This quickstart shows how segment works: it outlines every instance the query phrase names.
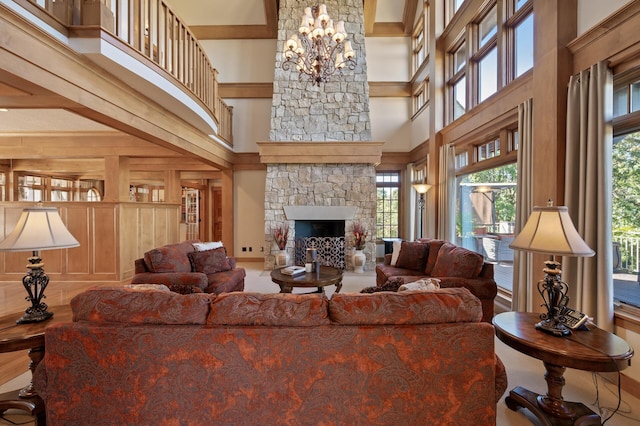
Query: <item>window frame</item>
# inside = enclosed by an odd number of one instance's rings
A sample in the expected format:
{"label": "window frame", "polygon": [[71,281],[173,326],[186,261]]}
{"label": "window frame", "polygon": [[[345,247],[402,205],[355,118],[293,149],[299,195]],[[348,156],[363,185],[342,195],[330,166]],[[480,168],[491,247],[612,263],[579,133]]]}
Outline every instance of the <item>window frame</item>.
{"label": "window frame", "polygon": [[[383,223],[381,226],[378,222],[378,213],[379,215],[378,207],[376,207],[376,237],[379,243],[384,238],[398,238],[402,236],[403,222],[403,213],[402,196],[403,176],[401,170],[380,170],[376,172],[376,205],[379,206],[378,197],[378,188],[396,188],[398,196],[397,201],[398,209],[395,213],[397,216],[397,235],[393,236],[385,235],[385,233],[379,231],[389,227]],[[397,176],[397,182],[378,182],[378,176],[393,175]],[[383,216],[389,212],[382,212]]]}

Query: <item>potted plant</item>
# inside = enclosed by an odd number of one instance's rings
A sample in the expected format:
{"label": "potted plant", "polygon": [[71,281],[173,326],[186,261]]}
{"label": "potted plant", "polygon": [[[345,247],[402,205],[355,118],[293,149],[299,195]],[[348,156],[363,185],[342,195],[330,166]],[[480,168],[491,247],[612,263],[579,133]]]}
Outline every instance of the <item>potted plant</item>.
{"label": "potted plant", "polygon": [[364,267],[366,260],[366,256],[363,252],[366,246],[366,239],[368,235],[368,232],[360,222],[354,222],[352,226],[352,232],[354,239],[354,245],[356,252],[353,258],[355,272],[360,273],[364,273]]}
{"label": "potted plant", "polygon": [[289,228],[287,224],[280,224],[275,226],[272,232],[272,235],[277,246],[279,250],[275,257],[276,261],[276,266],[287,266],[289,259],[288,253],[286,251],[286,247],[288,242]]}

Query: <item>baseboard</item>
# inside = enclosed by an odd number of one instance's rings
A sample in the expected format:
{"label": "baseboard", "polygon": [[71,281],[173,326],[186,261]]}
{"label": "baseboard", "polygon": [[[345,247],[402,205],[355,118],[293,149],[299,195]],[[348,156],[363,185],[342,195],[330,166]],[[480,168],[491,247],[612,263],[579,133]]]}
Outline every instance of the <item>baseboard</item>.
{"label": "baseboard", "polygon": [[239,262],[264,262],[264,257],[241,257],[235,256],[236,261]]}
{"label": "baseboard", "polygon": [[620,377],[622,390],[629,393],[635,398],[640,399],[640,382],[622,373],[621,373]]}

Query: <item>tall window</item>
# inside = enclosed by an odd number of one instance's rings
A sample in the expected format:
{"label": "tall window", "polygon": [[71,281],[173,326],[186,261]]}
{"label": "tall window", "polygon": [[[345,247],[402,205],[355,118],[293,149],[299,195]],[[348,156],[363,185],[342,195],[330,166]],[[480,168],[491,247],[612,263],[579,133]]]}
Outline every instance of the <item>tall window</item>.
{"label": "tall window", "polygon": [[458,179],[456,228],[457,244],[482,254],[486,261],[494,263],[495,279],[498,285],[508,291],[512,291],[513,250],[508,247],[514,237],[517,167],[515,163],[461,176]]}
{"label": "tall window", "polygon": [[614,300],[625,306],[640,308],[640,242],[640,186],[640,131],[636,130],[640,127],[640,70],[629,77],[617,78],[614,84],[614,136],[612,152],[612,235]]}
{"label": "tall window", "polygon": [[45,178],[38,176],[26,175],[18,176],[18,201],[27,201],[36,202],[47,201],[45,198]]}
{"label": "tall window", "polygon": [[451,123],[479,104],[485,101],[516,78],[533,68],[533,45],[534,41],[533,26],[533,0],[494,0],[487,3],[487,8],[480,11],[465,24],[461,35],[447,49],[447,121]]}
{"label": "tall window", "polygon": [[376,175],[377,199],[376,226],[376,233],[378,238],[395,238],[399,237],[400,225],[399,221],[400,215],[400,172],[378,172]]}
{"label": "tall window", "polygon": [[455,49],[451,56],[451,77],[449,81],[449,85],[451,89],[451,106],[450,110],[452,121],[460,117],[466,112],[467,107],[466,96],[467,98],[466,87],[466,57],[467,53],[464,39]]}
{"label": "tall window", "polygon": [[482,102],[497,91],[498,85],[498,64],[497,41],[497,16],[496,5],[489,10],[489,11],[480,21],[477,25],[477,38],[479,41],[476,54],[474,56],[474,61],[477,62],[478,76],[477,75],[478,102]]}

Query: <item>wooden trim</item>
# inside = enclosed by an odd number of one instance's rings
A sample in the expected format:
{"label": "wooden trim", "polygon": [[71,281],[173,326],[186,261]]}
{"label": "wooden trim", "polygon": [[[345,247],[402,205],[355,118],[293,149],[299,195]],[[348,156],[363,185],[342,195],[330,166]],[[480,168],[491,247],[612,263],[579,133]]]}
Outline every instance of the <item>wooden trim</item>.
{"label": "wooden trim", "polygon": [[328,163],[344,164],[348,163],[365,164],[379,164],[381,159],[383,142],[367,142],[363,141],[353,142],[313,142],[309,141],[301,142],[258,142],[261,163],[267,164],[305,164]]}
{"label": "wooden trim", "polygon": [[[410,35],[412,34],[415,20],[418,3],[418,0],[405,0],[405,5],[403,13],[403,18],[404,30],[406,34]],[[421,16],[424,12],[424,1],[423,6],[420,12]],[[425,44],[426,42],[426,33],[425,35]]]}
{"label": "wooden trim", "polygon": [[622,389],[638,399],[640,399],[640,382],[628,376],[623,373],[620,374],[621,387]]}
{"label": "wooden trim", "polygon": [[404,170],[407,164],[411,162],[411,157],[410,153],[404,152],[382,152],[381,162],[376,167],[376,171],[399,170]]}
{"label": "wooden trim", "polygon": [[611,65],[615,66],[636,56],[640,50],[640,46],[636,46],[640,40],[640,34],[637,30],[640,26],[640,2],[633,1],[628,3],[604,20],[567,44],[567,48],[573,55],[573,73],[575,74],[602,60],[611,59]]}
{"label": "wooden trim", "polygon": [[376,9],[377,9],[377,0],[366,0],[363,5],[364,11],[364,25],[365,35],[369,35],[373,33],[374,29]]}
{"label": "wooden trim", "polygon": [[369,93],[370,97],[412,97],[411,83],[409,82],[369,82]]}
{"label": "wooden trim", "polygon": [[[226,99],[265,99],[272,98],[273,92],[273,83],[219,83],[220,97]],[[411,97],[411,82],[369,82],[369,97]]]}
{"label": "wooden trim", "polygon": [[267,25],[195,25],[189,27],[194,36],[199,40],[217,40],[240,39],[272,39],[277,38],[277,33],[276,29]]}
{"label": "wooden trim", "polygon": [[260,157],[258,153],[236,153],[234,160],[233,170],[266,170],[266,165],[260,162]]}
{"label": "wooden trim", "polygon": [[272,98],[273,94],[273,83],[219,83],[219,89],[220,97],[226,99],[230,98],[249,99]]}
{"label": "wooden trim", "polygon": [[369,33],[365,33],[365,37],[405,37],[411,35],[411,31],[406,31],[403,22],[378,22],[373,25],[373,32]]}

